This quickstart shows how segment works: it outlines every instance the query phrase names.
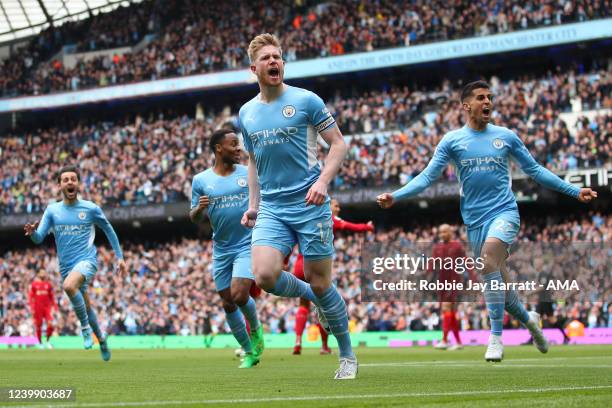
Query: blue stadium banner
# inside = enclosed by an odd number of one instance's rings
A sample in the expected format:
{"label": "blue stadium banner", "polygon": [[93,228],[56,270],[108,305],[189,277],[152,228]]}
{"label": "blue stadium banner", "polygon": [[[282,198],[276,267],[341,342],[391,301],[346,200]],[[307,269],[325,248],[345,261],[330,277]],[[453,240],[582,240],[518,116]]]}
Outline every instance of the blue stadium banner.
{"label": "blue stadium banner", "polygon": [[[612,38],[612,18],[495,35],[374,51],[370,52],[292,62],[287,68],[286,79],[294,79],[423,63],[450,59],[505,52],[608,38]],[[256,81],[248,69],[237,70],[144,82],[78,91],[39,96],[30,96],[4,99],[0,100],[0,113],[36,109],[45,109],[117,99],[135,98],[160,94],[170,94],[197,90],[250,84]]]}
{"label": "blue stadium banner", "polygon": [[[174,219],[184,218],[188,216],[190,205],[188,201],[183,202],[163,204],[152,204],[112,207],[104,207],[103,209],[108,219],[114,223],[127,223],[153,221],[158,221],[164,219],[170,221]],[[20,213],[18,214],[12,214],[0,215],[0,231],[5,230],[9,230],[21,227],[27,223],[38,220],[42,217],[42,213]]]}

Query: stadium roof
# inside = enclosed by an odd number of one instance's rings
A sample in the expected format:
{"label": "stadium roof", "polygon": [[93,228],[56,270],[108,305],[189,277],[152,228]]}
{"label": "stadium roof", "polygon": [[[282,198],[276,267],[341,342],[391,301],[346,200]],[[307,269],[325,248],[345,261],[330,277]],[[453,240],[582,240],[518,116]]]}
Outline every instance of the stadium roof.
{"label": "stadium roof", "polygon": [[47,28],[52,24],[58,26],[67,21],[80,20],[87,18],[92,14],[111,11],[120,6],[127,6],[131,3],[138,3],[144,0],[17,0],[0,0],[0,44],[13,40],[34,35]]}

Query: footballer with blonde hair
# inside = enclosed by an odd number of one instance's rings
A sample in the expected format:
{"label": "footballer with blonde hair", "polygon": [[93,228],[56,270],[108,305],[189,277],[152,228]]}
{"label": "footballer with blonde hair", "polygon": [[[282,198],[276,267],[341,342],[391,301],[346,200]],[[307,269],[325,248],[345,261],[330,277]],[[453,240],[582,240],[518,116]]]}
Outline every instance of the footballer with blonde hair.
{"label": "footballer with blonde hair", "polygon": [[[340,366],[335,375],[335,379],[356,379],[358,364],[351,346],[346,305],[331,279],[333,248],[333,225],[328,186],[336,175],[348,149],[337,124],[320,97],[307,90],[287,85],[283,82],[285,65],[279,40],[273,34],[260,34],[252,40],[248,49],[251,70],[257,78],[260,93],[242,106],[239,113],[239,121],[249,159],[248,167],[249,207],[242,217],[242,224],[253,228],[252,243],[252,268],[258,285],[266,291],[278,296],[304,298],[315,303],[321,324],[335,335],[339,346]],[[290,273],[283,271],[283,261],[297,242],[304,257],[305,276],[309,283],[301,281]],[[317,158],[317,141],[319,134],[330,147],[323,170]]]}

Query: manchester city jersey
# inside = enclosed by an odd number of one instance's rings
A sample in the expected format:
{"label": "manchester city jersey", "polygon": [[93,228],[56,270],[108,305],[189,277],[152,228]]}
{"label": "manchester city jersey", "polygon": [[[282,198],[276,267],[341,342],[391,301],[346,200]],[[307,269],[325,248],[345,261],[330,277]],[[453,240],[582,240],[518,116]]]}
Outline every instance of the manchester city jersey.
{"label": "manchester city jersey", "polygon": [[50,233],[54,235],[59,259],[60,271],[63,275],[71,271],[78,262],[88,261],[97,266],[97,251],[94,245],[95,235],[95,226],[100,227],[106,235],[117,257],[124,258],[115,232],[99,206],[88,200],[77,200],[73,205],[67,205],[62,201],[54,203],[48,206],[37,229],[31,236],[32,241],[38,244]]}
{"label": "manchester city jersey", "polygon": [[320,176],[321,168],[317,158],[317,141],[318,133],[334,125],[335,121],[320,97],[307,90],[286,85],[286,89],[277,99],[270,103],[261,102],[259,95],[242,106],[239,113],[239,121],[246,150],[254,154],[260,186],[262,201],[271,202],[293,203],[304,200],[307,192]]}
{"label": "manchester city jersey", "polygon": [[207,211],[213,230],[213,242],[215,251],[226,251],[239,249],[250,246],[251,240],[251,230],[241,225],[241,217],[248,208],[249,199],[248,188],[248,174],[247,167],[242,165],[236,165],[233,173],[224,177],[215,173],[212,168],[198,174],[194,178],[192,182],[192,194],[191,209],[197,207],[200,196],[208,196],[210,201]]}
{"label": "manchester city jersey", "polygon": [[471,227],[477,226],[494,216],[506,211],[519,211],[511,188],[510,159],[515,160],[524,172],[537,182],[549,188],[574,197],[578,197],[579,189],[564,181],[536,162],[518,136],[513,132],[506,128],[488,124],[484,131],[476,131],[467,126],[447,133],[439,143],[431,160],[425,170],[401,189],[393,193],[395,199],[417,195],[436,180],[449,163],[453,163],[457,170],[460,184],[460,208],[465,224]]}

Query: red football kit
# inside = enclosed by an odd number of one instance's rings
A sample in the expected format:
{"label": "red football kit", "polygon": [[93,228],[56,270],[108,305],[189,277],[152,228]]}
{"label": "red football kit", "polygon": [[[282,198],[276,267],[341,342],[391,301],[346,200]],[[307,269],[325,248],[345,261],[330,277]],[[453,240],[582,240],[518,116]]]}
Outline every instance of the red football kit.
{"label": "red football kit", "polygon": [[33,315],[37,337],[40,343],[42,339],[42,327],[43,321],[46,321],[47,327],[46,333],[48,341],[53,331],[51,311],[57,307],[51,283],[47,281],[36,280],[32,282],[29,294],[29,302]]}

